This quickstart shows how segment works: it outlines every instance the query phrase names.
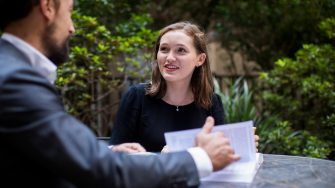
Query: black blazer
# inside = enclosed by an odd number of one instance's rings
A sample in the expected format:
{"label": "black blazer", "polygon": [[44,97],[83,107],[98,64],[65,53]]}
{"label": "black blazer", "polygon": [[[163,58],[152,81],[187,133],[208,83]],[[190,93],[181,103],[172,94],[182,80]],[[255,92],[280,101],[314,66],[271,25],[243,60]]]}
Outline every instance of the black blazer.
{"label": "black blazer", "polygon": [[103,141],[97,141],[96,136],[84,125],[73,117],[66,113],[57,92],[49,81],[33,69],[25,56],[12,45],[0,38],[0,158],[1,184],[11,187],[59,187],[132,187],[136,188],[145,187],[191,187],[199,185],[199,179],[196,167],[192,158],[188,152],[183,152],[153,156],[137,156],[111,152]]}

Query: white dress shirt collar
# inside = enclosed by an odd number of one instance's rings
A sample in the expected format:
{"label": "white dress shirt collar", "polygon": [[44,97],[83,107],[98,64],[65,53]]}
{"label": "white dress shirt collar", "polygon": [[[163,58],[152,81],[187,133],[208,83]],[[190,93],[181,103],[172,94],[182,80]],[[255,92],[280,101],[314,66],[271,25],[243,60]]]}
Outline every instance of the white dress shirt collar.
{"label": "white dress shirt collar", "polygon": [[11,34],[7,33],[2,33],[4,34],[0,37],[4,40],[5,40],[13,45],[18,49],[28,58],[29,62],[35,70],[41,74],[49,80],[52,84],[55,82],[57,74],[56,69],[57,71],[57,66],[53,63],[45,56],[44,55],[29,44],[21,39]]}

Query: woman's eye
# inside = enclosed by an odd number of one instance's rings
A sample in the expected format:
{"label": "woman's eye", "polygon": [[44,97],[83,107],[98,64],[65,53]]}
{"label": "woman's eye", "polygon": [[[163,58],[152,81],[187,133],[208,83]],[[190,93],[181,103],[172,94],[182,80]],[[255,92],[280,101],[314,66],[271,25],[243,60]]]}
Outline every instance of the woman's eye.
{"label": "woman's eye", "polygon": [[159,50],[162,52],[168,52],[168,48],[166,47],[161,47]]}
{"label": "woman's eye", "polygon": [[178,48],[177,51],[179,53],[186,53],[187,51],[183,48]]}

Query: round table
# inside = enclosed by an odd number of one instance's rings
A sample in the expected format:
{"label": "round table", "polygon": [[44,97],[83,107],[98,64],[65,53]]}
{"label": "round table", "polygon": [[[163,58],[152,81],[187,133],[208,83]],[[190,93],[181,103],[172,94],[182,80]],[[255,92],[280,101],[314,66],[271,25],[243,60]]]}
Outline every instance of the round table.
{"label": "round table", "polygon": [[335,188],[335,161],[325,160],[313,158],[296,156],[283,155],[263,154],[264,161],[257,172],[254,179],[252,183],[248,184],[244,183],[213,182],[203,182],[199,188],[215,188],[219,187],[232,188],[300,188]]}

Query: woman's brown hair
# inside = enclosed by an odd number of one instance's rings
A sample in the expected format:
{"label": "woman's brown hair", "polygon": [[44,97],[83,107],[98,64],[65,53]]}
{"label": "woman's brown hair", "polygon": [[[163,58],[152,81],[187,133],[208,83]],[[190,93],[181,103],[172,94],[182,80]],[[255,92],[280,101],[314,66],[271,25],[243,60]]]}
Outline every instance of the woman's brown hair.
{"label": "woman's brown hair", "polygon": [[199,106],[203,108],[208,110],[212,105],[212,98],[214,90],[213,85],[212,73],[211,73],[208,55],[207,48],[207,42],[205,34],[198,25],[188,22],[179,22],[167,26],[160,30],[159,36],[156,41],[154,55],[154,61],[152,65],[152,69],[151,82],[150,86],[146,89],[146,95],[149,95],[153,97],[160,98],[164,97],[166,90],[166,82],[159,71],[159,67],[157,61],[157,55],[159,48],[161,39],[163,35],[170,31],[180,30],[184,32],[193,39],[194,46],[198,54],[202,53],[206,53],[206,58],[204,63],[200,66],[195,68],[191,80],[191,86],[194,97],[195,103]]}

